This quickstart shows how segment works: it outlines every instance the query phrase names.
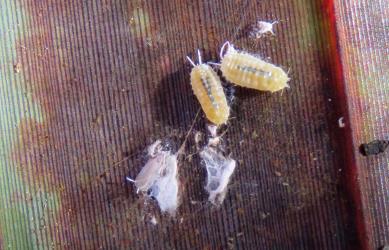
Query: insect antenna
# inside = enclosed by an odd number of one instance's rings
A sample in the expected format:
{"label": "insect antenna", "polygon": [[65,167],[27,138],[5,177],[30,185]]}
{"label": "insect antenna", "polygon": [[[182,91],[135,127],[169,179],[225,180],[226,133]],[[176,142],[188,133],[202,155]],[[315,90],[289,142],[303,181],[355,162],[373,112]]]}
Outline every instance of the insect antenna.
{"label": "insect antenna", "polygon": [[196,65],[192,60],[190,57],[186,56],[187,60],[195,67]]}
{"label": "insect antenna", "polygon": [[200,50],[198,49],[197,51],[199,64],[202,64],[202,59]]}
{"label": "insect antenna", "polygon": [[229,48],[231,46],[229,41],[227,41],[222,45],[219,56],[221,60],[223,57],[223,53],[225,49],[226,46],[228,45]]}

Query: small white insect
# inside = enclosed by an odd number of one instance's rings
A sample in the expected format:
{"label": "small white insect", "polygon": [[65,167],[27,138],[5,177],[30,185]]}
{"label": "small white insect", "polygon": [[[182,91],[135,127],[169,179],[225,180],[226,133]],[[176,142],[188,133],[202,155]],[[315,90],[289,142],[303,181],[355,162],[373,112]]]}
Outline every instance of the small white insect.
{"label": "small white insect", "polygon": [[207,172],[207,182],[205,188],[209,194],[208,200],[212,203],[216,205],[220,205],[223,201],[227,192],[227,187],[231,177],[235,169],[236,165],[236,161],[228,157],[224,157],[222,153],[218,152],[213,148],[207,145],[200,153],[200,157],[204,162]]}
{"label": "small white insect", "polygon": [[173,154],[169,151],[163,150],[160,139],[156,141],[156,142],[149,146],[148,151],[149,158],[145,165],[137,176],[135,180],[127,177],[127,180],[134,183],[137,188],[137,192],[147,193],[156,199],[162,212],[167,212],[174,215],[178,205],[178,191],[179,184],[177,174],[178,173],[177,154]]}
{"label": "small white insect", "polygon": [[253,29],[250,35],[258,39],[262,37],[262,36],[270,33],[271,35],[275,35],[275,33],[273,31],[273,25],[277,24],[278,22],[279,21],[270,22],[262,21],[258,21],[253,27]]}

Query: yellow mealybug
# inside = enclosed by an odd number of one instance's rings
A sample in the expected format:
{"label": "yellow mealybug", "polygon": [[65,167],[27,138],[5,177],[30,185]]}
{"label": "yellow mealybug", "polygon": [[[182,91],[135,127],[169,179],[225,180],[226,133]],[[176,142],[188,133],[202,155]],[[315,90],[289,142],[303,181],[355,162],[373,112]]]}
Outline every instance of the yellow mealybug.
{"label": "yellow mealybug", "polygon": [[[281,68],[266,62],[257,57],[249,54],[249,53],[237,51],[228,41],[222,47],[220,52],[221,64],[220,68],[224,77],[229,81],[237,85],[258,90],[275,92],[290,86],[286,83],[290,80],[286,72]],[[223,57],[223,51],[226,46],[228,46],[227,51]]]}
{"label": "yellow mealybug", "polygon": [[200,51],[198,51],[198,57],[199,63],[197,66],[188,56],[187,58],[193,66],[191,73],[191,83],[193,91],[195,95],[199,101],[202,108],[208,119],[214,124],[219,125],[226,123],[228,119],[230,111],[221,83],[220,79],[214,70],[208,65],[202,62],[201,58]]}

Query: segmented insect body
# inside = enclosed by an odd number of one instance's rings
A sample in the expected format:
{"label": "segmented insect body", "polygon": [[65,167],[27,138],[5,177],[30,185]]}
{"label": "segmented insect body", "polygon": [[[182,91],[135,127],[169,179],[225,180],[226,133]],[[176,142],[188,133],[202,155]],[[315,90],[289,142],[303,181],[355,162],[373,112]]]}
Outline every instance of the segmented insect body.
{"label": "segmented insect body", "polygon": [[191,72],[191,83],[193,91],[199,102],[207,118],[214,124],[219,125],[226,123],[228,119],[230,111],[229,107],[227,103],[226,97],[221,84],[221,80],[213,69],[208,65],[202,63],[200,53],[198,52],[199,59],[199,63],[197,66],[188,56],[187,58],[191,63],[194,66]]}
{"label": "segmented insect body", "polygon": [[[233,46],[226,42],[221,49],[221,66],[220,68],[225,78],[229,81],[237,85],[258,90],[275,92],[290,86],[286,83],[290,80],[287,73],[281,68],[264,61],[259,58],[249,54],[249,53],[237,51]],[[225,46],[228,46],[226,54],[222,55]]]}

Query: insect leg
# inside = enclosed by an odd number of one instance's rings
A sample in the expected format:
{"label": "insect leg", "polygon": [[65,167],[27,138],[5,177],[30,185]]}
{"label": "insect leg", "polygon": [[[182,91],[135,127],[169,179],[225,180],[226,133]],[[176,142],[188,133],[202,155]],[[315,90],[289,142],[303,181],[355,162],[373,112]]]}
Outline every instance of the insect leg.
{"label": "insect leg", "polygon": [[220,63],[208,62],[206,63],[208,64],[218,66],[220,67],[222,65]]}

